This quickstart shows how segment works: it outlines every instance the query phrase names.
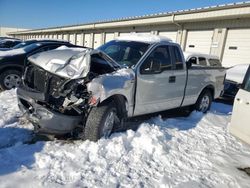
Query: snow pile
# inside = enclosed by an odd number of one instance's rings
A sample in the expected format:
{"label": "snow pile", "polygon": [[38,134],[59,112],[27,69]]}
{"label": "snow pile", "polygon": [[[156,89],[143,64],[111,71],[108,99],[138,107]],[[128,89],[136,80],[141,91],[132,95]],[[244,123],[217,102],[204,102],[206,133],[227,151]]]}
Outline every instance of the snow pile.
{"label": "snow pile", "polygon": [[16,97],[15,90],[10,90],[12,91],[8,91],[0,93],[0,145],[0,149],[3,148],[11,146],[17,144],[19,144],[19,142],[23,142],[27,141],[31,139],[32,131],[31,132],[32,126],[27,121],[20,118],[18,118],[22,115],[18,108]]}
{"label": "snow pile", "polygon": [[[62,141],[40,142],[30,145],[24,144],[25,137],[21,143],[20,141],[13,141],[12,146],[0,149],[0,183],[1,187],[49,187],[47,186],[58,187],[64,186],[71,187],[193,187],[247,187],[250,183],[250,178],[243,172],[236,169],[239,167],[248,167],[250,164],[250,147],[243,144],[230,135],[227,128],[232,108],[226,105],[214,103],[210,112],[205,115],[194,111],[189,117],[163,119],[159,116],[141,124],[137,131],[129,130],[123,133],[115,133],[109,140],[102,139],[96,143],[85,141]],[[0,105],[1,113],[6,117],[13,118],[18,112],[13,91],[0,94],[1,106]],[[17,127],[24,129],[28,133],[31,125],[15,122]],[[0,134],[3,135],[2,130],[12,124],[5,120],[1,120],[1,125]]]}

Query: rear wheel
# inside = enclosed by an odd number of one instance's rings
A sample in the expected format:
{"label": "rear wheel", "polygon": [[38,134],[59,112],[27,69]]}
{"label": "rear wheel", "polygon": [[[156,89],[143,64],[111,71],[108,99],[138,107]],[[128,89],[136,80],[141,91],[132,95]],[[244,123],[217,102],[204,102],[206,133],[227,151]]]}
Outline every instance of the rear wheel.
{"label": "rear wheel", "polygon": [[11,89],[19,86],[21,82],[21,72],[17,70],[8,70],[0,74],[0,87],[4,90],[9,90]]}
{"label": "rear wheel", "polygon": [[195,109],[198,111],[205,113],[210,109],[212,102],[212,95],[211,91],[206,89],[206,90],[203,91],[200,95],[195,105]]}
{"label": "rear wheel", "polygon": [[114,127],[119,121],[117,114],[117,111],[115,107],[112,103],[110,103],[98,107],[94,107],[90,112],[85,125],[84,134],[84,138],[89,140],[92,141],[98,141],[101,137],[108,138],[111,134]]}

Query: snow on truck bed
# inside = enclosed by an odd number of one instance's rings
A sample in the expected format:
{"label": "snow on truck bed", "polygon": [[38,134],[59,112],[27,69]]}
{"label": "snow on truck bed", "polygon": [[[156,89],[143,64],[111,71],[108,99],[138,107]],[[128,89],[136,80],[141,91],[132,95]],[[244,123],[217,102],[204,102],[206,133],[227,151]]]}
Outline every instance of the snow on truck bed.
{"label": "snow on truck bed", "polygon": [[205,115],[194,111],[189,117],[184,117],[165,119],[155,117],[141,124],[137,131],[129,130],[123,133],[115,133],[109,140],[102,139],[96,143],[85,141],[52,141],[46,142],[42,141],[31,144],[26,144],[32,137],[32,125],[22,118],[17,106],[15,90],[0,93],[0,187],[60,187],[64,186],[69,187],[193,187],[250,187],[250,177],[236,168],[250,167],[250,147],[245,145],[229,134],[228,129],[232,107],[224,104],[214,103],[210,112]]}

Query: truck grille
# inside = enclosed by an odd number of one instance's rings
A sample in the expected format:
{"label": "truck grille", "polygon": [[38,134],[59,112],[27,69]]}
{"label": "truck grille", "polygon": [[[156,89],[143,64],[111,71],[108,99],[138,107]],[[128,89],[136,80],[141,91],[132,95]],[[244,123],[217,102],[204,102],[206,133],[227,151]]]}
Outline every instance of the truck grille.
{"label": "truck grille", "polygon": [[27,67],[26,68],[24,78],[24,84],[30,88],[35,90],[39,92],[46,93],[52,95],[53,93],[59,86],[64,80],[63,78],[57,76],[50,73],[39,67],[38,67],[31,64]]}

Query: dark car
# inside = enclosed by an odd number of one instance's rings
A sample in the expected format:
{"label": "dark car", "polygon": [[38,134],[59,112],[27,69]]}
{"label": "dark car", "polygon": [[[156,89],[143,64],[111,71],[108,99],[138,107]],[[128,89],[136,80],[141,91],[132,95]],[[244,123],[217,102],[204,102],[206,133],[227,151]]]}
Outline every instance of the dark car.
{"label": "dark car", "polygon": [[17,39],[4,39],[0,41],[0,51],[8,50],[12,48],[22,42],[21,40]]}
{"label": "dark car", "polygon": [[72,44],[68,42],[58,41],[51,41],[43,42],[45,41],[40,42],[36,41],[36,43],[33,43],[20,48],[14,49],[7,51],[0,51],[0,85],[1,89],[6,90],[19,86],[24,65],[26,60],[28,56],[41,52],[50,50],[55,49],[61,46],[74,47],[79,47]]}

